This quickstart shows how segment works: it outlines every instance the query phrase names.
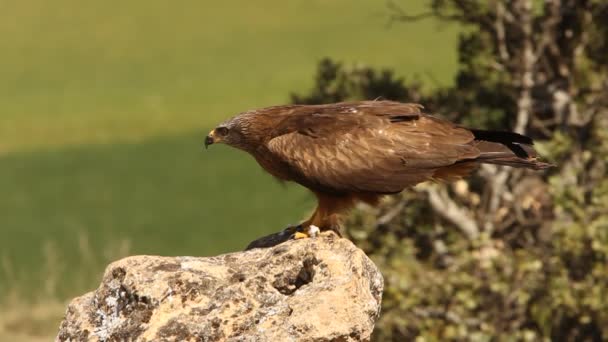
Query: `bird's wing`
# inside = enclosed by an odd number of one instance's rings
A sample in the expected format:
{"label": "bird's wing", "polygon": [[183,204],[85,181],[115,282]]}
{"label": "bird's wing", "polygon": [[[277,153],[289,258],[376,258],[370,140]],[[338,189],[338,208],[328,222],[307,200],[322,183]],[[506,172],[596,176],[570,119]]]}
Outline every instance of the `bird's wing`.
{"label": "bird's wing", "polygon": [[432,178],[435,171],[439,168],[453,164],[459,160],[478,157],[479,151],[469,143],[474,139],[472,133],[449,122],[421,114],[419,106],[389,102],[361,102],[350,105],[344,104],[294,111],[283,119],[275,128],[272,137],[265,146],[272,154],[290,167],[296,181],[312,188],[330,192],[363,192],[386,193],[398,192],[407,187]]}

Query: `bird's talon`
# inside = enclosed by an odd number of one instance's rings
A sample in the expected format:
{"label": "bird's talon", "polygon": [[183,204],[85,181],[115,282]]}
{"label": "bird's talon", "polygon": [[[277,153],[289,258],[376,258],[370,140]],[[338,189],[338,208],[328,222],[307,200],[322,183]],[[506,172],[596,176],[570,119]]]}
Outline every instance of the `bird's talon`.
{"label": "bird's talon", "polygon": [[296,232],[292,234],[292,238],[295,239],[311,238],[315,238],[317,236],[321,233],[320,228],[314,225],[311,225],[306,228],[302,228],[300,225],[299,228]]}
{"label": "bird's talon", "polygon": [[293,234],[293,239],[297,240],[298,239],[308,238],[309,236],[308,234],[301,232],[297,232]]}

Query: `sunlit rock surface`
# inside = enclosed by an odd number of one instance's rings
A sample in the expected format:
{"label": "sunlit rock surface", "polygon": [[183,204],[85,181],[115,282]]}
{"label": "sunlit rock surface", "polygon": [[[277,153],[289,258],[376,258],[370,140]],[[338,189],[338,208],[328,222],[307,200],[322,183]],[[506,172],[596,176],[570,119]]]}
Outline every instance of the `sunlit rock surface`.
{"label": "sunlit rock surface", "polygon": [[69,305],[57,337],[57,341],[364,341],[369,339],[380,310],[383,280],[379,271],[366,255],[349,241],[330,234],[313,238],[287,241],[270,248],[255,248],[247,251],[205,258],[185,257],[134,256],[109,264],[98,289],[73,300]]}

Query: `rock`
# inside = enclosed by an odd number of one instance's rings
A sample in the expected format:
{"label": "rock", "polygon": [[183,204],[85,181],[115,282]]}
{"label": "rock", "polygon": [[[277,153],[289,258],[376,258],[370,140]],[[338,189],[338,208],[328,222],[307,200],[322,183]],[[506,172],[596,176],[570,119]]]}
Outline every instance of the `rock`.
{"label": "rock", "polygon": [[133,256],[117,261],[108,266],[99,289],[72,300],[69,305],[56,341],[368,341],[380,311],[383,279],[379,271],[363,252],[346,239],[324,234],[315,238],[288,241],[266,249],[256,249],[206,258],[186,257]]}

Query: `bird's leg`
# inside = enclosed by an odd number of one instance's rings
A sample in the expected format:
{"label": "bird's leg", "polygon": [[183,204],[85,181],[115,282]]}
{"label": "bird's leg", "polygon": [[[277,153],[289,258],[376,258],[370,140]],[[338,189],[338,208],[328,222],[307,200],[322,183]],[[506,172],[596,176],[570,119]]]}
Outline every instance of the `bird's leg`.
{"label": "bird's leg", "polygon": [[336,213],[332,213],[321,208],[317,208],[317,209],[311,218],[303,222],[299,227],[294,234],[294,239],[299,239],[309,237],[314,237],[320,233],[329,232],[333,232],[341,237],[340,226],[340,216]]}
{"label": "bird's leg", "polygon": [[333,214],[328,215],[326,219],[327,224],[323,226],[327,227],[326,231],[335,233],[340,237],[342,237],[341,230],[341,220],[340,215],[336,213],[331,213]]}
{"label": "bird's leg", "polygon": [[320,212],[320,208],[318,207],[309,219],[303,222],[298,226],[293,234],[293,239],[300,239],[310,237],[314,237],[320,232],[319,223]]}
{"label": "bird's leg", "polygon": [[352,205],[353,201],[350,197],[339,197],[326,195],[315,193],[317,195],[318,205],[315,211],[309,219],[301,223],[300,225],[293,235],[294,239],[299,239],[309,237],[313,237],[320,233],[332,231],[341,237],[340,226],[340,213],[344,211],[344,209]]}
{"label": "bird's leg", "polygon": [[[319,208],[317,207],[309,219],[297,225],[291,225],[286,228],[282,231],[295,237],[297,233],[298,234],[304,234],[303,232],[308,230],[308,227],[312,225],[318,215]],[[298,235],[297,239],[298,238],[306,237],[308,236],[304,236]]]}
{"label": "bird's leg", "polygon": [[310,237],[315,237],[322,231],[326,230],[324,225],[325,223],[325,216],[326,216],[324,208],[319,205],[312,214],[312,216],[307,220],[303,222],[298,226],[296,228],[293,234],[293,239],[302,239]]}
{"label": "bird's leg", "polygon": [[293,236],[294,239],[299,239],[313,237],[313,238],[317,236],[320,232],[320,228],[314,225],[310,225],[306,227],[302,227],[302,231],[297,231]]}

